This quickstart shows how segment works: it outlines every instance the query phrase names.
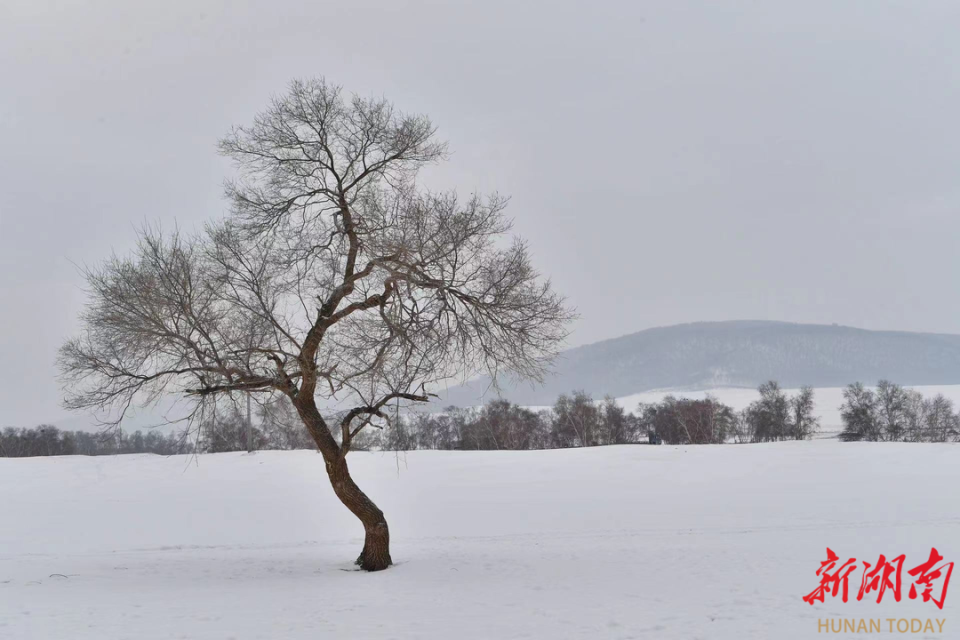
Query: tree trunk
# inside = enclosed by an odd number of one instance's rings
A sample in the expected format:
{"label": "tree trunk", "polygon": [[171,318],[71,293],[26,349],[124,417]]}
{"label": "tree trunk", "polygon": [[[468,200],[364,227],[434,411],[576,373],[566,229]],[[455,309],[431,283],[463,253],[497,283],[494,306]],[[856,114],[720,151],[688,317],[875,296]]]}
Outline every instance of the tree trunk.
{"label": "tree trunk", "polygon": [[363,548],[355,563],[362,569],[368,571],[378,571],[388,568],[392,563],[389,548],[389,530],[384,514],[376,505],[357,485],[351,477],[344,453],[333,437],[313,401],[309,400],[293,403],[315,441],[324,459],[327,472],[334,492],[341,501],[363,524],[365,532],[365,540]]}
{"label": "tree trunk", "polygon": [[392,564],[389,548],[389,529],[383,513],[356,484],[351,477],[344,456],[340,455],[335,461],[327,461],[327,469],[334,491],[347,508],[363,522],[365,533],[365,540],[363,548],[355,563],[362,569],[368,571],[377,571],[385,569]]}

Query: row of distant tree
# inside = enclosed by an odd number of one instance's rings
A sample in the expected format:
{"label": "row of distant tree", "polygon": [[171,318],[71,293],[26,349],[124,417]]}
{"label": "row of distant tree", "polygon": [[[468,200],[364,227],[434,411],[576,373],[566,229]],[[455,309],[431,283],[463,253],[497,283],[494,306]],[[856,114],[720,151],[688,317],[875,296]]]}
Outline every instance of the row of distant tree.
{"label": "row of distant tree", "polygon": [[132,433],[117,432],[103,433],[61,430],[51,425],[41,425],[34,428],[20,428],[8,427],[0,431],[0,457],[21,457],[75,455],[108,455],[132,453],[151,453],[161,455],[170,455],[195,452],[195,443],[184,434],[167,434],[156,431],[136,431]]}
{"label": "row of distant tree", "polygon": [[813,390],[805,386],[796,396],[788,396],[775,381],[759,386],[760,398],[743,411],[738,411],[710,396],[701,400],[668,396],[660,402],[639,404],[635,412],[628,412],[608,396],[598,403],[587,393],[580,391],[560,396],[552,408],[536,411],[520,407],[503,400],[493,401],[477,409],[449,408],[442,413],[413,415],[392,425],[381,434],[378,446],[391,450],[434,449],[531,449],[564,448],[633,443],[702,444],[736,442],[761,442],[809,438],[819,427],[814,414]]}
{"label": "row of distant tree", "polygon": [[919,391],[904,388],[890,381],[880,380],[875,390],[858,383],[850,384],[844,391],[844,403],[840,409],[844,428],[838,437],[845,441],[939,442],[948,442],[960,439],[960,416],[955,412],[953,402],[941,394],[926,399]]}
{"label": "row of distant tree", "polygon": [[[805,388],[796,396],[789,397],[773,381],[760,387],[760,399],[741,413],[711,397],[692,399],[669,396],[659,403],[640,404],[635,412],[628,412],[609,396],[598,402],[582,390],[560,396],[551,409],[531,410],[500,399],[474,409],[449,408],[441,413],[415,413],[401,416],[377,430],[366,430],[352,444],[353,449],[413,450],[417,449],[466,450],[513,450],[563,448],[636,443],[701,444],[730,442],[759,442],[810,437],[817,427],[813,414],[813,391]],[[315,449],[314,442],[287,404],[280,403],[259,408],[249,431],[245,414],[236,405],[202,417],[194,430],[169,433],[150,431],[96,433],[60,430],[47,424],[31,429],[8,428],[0,432],[0,456],[15,457],[70,455],[111,455],[123,453],[150,453],[162,455],[246,451],[249,432],[254,450]]]}
{"label": "row of distant tree", "polygon": [[[413,413],[393,419],[378,430],[367,430],[351,444],[353,449],[414,450],[523,450],[642,443],[689,444],[744,443],[810,439],[820,428],[814,413],[814,391],[807,386],[790,396],[772,380],[758,387],[760,397],[740,412],[710,396],[700,399],[667,396],[660,402],[639,404],[634,412],[628,411],[608,396],[598,402],[582,390],[560,396],[552,407],[535,411],[500,399],[478,408],[466,409],[451,407],[440,413]],[[239,451],[247,450],[247,422],[245,414],[235,407],[200,419],[197,430],[168,433],[149,431],[98,433],[60,430],[49,424],[30,429],[7,428],[0,432],[0,457],[150,453],[161,455]],[[844,390],[841,440],[944,442],[960,439],[960,418],[950,400],[941,395],[926,399],[918,392],[887,381],[880,381],[875,390],[855,382]],[[285,403],[259,407],[250,431],[254,450],[316,449],[313,440]]]}

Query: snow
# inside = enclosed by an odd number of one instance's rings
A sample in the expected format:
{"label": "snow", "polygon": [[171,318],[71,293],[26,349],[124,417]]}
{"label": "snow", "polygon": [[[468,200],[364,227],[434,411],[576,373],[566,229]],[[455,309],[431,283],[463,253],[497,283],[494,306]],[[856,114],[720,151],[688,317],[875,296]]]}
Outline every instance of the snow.
{"label": "snow", "polygon": [[942,638],[957,637],[954,596],[943,609],[918,601],[828,600],[811,607],[800,598],[814,589],[827,545],[841,556],[868,560],[905,553],[911,566],[925,560],[933,545],[950,561],[960,558],[960,445],[819,442],[683,447],[628,446],[533,452],[412,452],[405,455],[355,452],[350,457],[356,481],[384,508],[392,527],[394,568],[372,575],[351,570],[361,544],[361,527],[332,494],[318,453],[303,451],[165,458],[146,455],[0,460],[0,638],[29,639],[423,638],[450,639],[704,638],[721,639],[815,638],[818,618],[947,618]]}

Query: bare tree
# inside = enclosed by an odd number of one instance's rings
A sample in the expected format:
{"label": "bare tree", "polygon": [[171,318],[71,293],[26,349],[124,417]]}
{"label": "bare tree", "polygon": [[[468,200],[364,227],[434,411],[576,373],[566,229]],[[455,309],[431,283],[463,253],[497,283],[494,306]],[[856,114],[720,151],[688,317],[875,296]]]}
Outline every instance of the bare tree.
{"label": "bare tree", "polygon": [[640,413],[639,426],[663,442],[669,444],[720,444],[726,442],[729,437],[735,434],[738,416],[732,408],[721,403],[709,395],[704,399],[678,398],[668,394],[660,403],[642,404],[638,407]]}
{"label": "bare tree", "polygon": [[776,381],[772,380],[762,384],[758,388],[760,399],[750,404],[746,411],[746,418],[755,441],[759,442],[780,441],[790,437],[791,404],[789,399]]}
{"label": "bare tree", "polygon": [[753,442],[753,435],[751,429],[751,424],[748,419],[749,415],[749,411],[745,409],[740,411],[733,411],[731,419],[731,435],[736,443],[741,444]]}
{"label": "bare tree", "polygon": [[815,406],[813,389],[809,386],[802,386],[796,396],[791,397],[789,401],[791,416],[792,438],[799,440],[809,439],[819,428],[819,419],[814,414]]}
{"label": "bare tree", "polygon": [[889,441],[900,441],[905,438],[908,421],[908,395],[904,387],[887,380],[880,380],[877,385],[876,393],[877,413],[882,438]]}
{"label": "bare tree", "polygon": [[615,401],[612,396],[606,395],[600,407],[600,421],[601,441],[605,444],[624,444],[636,441],[637,420]]}
{"label": "bare tree", "polygon": [[960,430],[958,423],[958,416],[954,413],[952,401],[940,394],[926,401],[928,405],[926,412],[926,442],[947,442],[952,440]]}
{"label": "bare tree", "polygon": [[931,407],[931,403],[923,397],[921,393],[913,389],[909,389],[904,391],[905,397],[905,427],[904,440],[910,442],[921,442],[925,440],[926,436],[928,416],[928,412]]}
{"label": "bare tree", "polygon": [[[417,169],[445,157],[446,149],[426,116],[400,114],[385,100],[349,96],[322,80],[295,82],[247,127],[237,127],[220,144],[221,152],[235,162],[240,175],[226,186],[232,215],[195,235],[146,229],[132,257],[111,259],[86,273],[90,290],[82,334],[64,345],[60,358],[70,408],[116,410],[120,420],[131,404],[155,401],[163,393],[179,393],[195,402],[195,415],[232,391],[287,398],[322,454],[335,494],[364,525],[365,544],[356,563],[364,570],[382,570],[391,564],[388,524],[382,512],[353,481],[345,459],[355,437],[371,423],[389,420],[388,407],[428,401],[431,385],[453,376],[507,372],[539,380],[562,340],[572,313],[533,268],[523,241],[501,242],[510,227],[503,198],[424,192],[416,186]],[[319,409],[329,397],[352,407],[332,422]]]}
{"label": "bare tree", "polygon": [[558,398],[553,408],[552,425],[551,429],[554,446],[562,448],[595,446],[599,443],[598,439],[600,428],[600,411],[589,394],[584,391],[574,391],[570,397],[562,393]]}
{"label": "bare tree", "polygon": [[839,435],[839,439],[843,441],[880,441],[881,430],[877,412],[877,401],[876,394],[859,382],[848,385],[843,391],[844,403],[840,408],[844,428]]}

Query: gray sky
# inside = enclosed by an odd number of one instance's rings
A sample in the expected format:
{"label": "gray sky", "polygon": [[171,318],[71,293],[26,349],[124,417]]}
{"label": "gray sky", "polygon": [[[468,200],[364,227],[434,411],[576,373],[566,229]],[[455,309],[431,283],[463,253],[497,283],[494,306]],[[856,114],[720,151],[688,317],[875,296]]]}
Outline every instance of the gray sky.
{"label": "gray sky", "polygon": [[294,77],[321,75],[358,93],[386,95],[403,110],[429,113],[454,152],[450,162],[426,176],[428,184],[511,194],[516,230],[530,241],[537,263],[583,314],[570,344],[582,344],[654,326],[688,321],[751,318],[960,333],[960,256],[960,3],[955,0],[636,1],[571,3],[350,1],[166,2],[2,0],[0,12],[0,425],[31,425],[63,416],[53,362],[60,342],[74,331],[83,295],[76,266],[131,247],[135,227],[149,220],[190,227],[225,210],[220,187],[230,168],[215,154],[215,141],[233,124],[245,123]]}

